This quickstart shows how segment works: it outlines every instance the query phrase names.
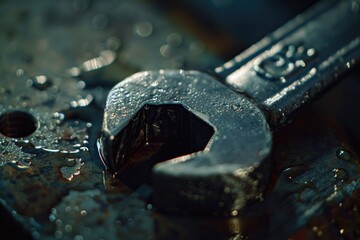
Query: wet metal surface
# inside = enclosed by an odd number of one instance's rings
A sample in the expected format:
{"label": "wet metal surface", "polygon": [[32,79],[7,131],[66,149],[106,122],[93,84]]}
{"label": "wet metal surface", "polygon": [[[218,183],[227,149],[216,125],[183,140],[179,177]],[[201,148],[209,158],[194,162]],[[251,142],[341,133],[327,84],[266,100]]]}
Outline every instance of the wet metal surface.
{"label": "wet metal surface", "polygon": [[260,106],[270,113],[270,125],[276,125],[285,122],[288,116],[302,105],[312,99],[324,89],[334,83],[338,77],[359,61],[360,41],[358,27],[360,23],[359,14],[352,9],[352,1],[325,1],[314,6],[312,10],[298,16],[236,57],[214,70],[225,79],[225,83],[237,91],[245,94],[254,99]]}
{"label": "wet metal surface", "polygon": [[[242,209],[250,201],[261,198],[263,189],[259,181],[265,181],[267,169],[263,174],[257,172],[257,168],[264,165],[262,159],[270,153],[271,143],[271,134],[264,115],[255,105],[246,98],[227,88],[208,75],[196,71],[170,70],[150,72],[141,72],[129,77],[114,87],[109,94],[104,114],[103,130],[101,140],[101,152],[107,165],[113,168],[117,165],[116,152],[113,152],[118,144],[122,148],[129,148],[132,144],[117,140],[119,132],[126,128],[129,129],[129,138],[137,138],[142,132],[137,133],[136,128],[127,126],[134,118],[136,113],[146,104],[158,105],[165,104],[180,104],[191,114],[195,115],[206,124],[213,126],[215,132],[212,138],[208,138],[206,147],[203,151],[192,154],[179,154],[172,160],[156,165],[153,170],[152,184],[154,188],[154,201],[160,209],[178,212],[187,211],[194,214],[223,214]],[[197,128],[191,129],[185,129],[181,131],[192,131],[193,134],[201,136],[201,129]],[[176,140],[177,135],[168,137],[167,142]],[[185,124],[184,119],[176,119],[177,124]],[[153,124],[146,127],[153,128]]]}
{"label": "wet metal surface", "polygon": [[[159,163],[153,168],[152,185],[154,189],[154,202],[159,209],[170,212],[180,212],[215,215],[226,212],[234,216],[250,203],[260,199],[267,184],[267,176],[270,169],[267,159],[270,153],[272,142],[271,132],[265,117],[258,107],[264,109],[269,123],[274,127],[284,123],[291,114],[320,93],[333,82],[339,79],[339,75],[351,68],[360,57],[360,32],[352,29],[360,23],[360,17],[353,13],[350,7],[351,3],[347,1],[334,2],[321,3],[295,19],[301,19],[302,23],[284,26],[271,35],[283,35],[279,41],[271,41],[266,48],[259,48],[266,38],[255,44],[242,55],[252,51],[259,53],[252,59],[247,59],[247,65],[241,66],[238,62],[243,58],[241,54],[215,69],[236,92],[244,93],[256,103],[250,101],[243,95],[237,94],[207,75],[192,71],[175,71],[161,70],[157,72],[143,72],[135,74],[118,84],[110,91],[105,108],[101,142],[101,151],[106,165],[111,166],[118,165],[119,159],[117,155],[122,154],[120,162],[127,158],[123,150],[131,146],[130,141],[123,141],[126,137],[136,143],[140,135],[147,134],[130,124],[144,105],[181,104],[190,112],[213,126],[215,130],[214,138],[210,139],[206,150],[192,155],[183,153],[164,163]],[[314,44],[314,39],[327,40],[327,45],[320,44],[314,48],[308,48],[303,45]],[[240,68],[226,76],[223,72],[236,67]],[[118,138],[121,131],[126,131],[124,137]],[[340,34],[341,40],[333,37]],[[146,129],[155,127],[147,124]],[[325,24],[329,24],[328,28],[321,27]],[[341,26],[335,31],[334,26]],[[299,80],[292,80],[293,75]],[[184,121],[179,118],[180,124]],[[197,131],[189,128],[193,132]]]}
{"label": "wet metal surface", "polygon": [[[197,43],[195,39],[172,26],[149,5],[131,1],[104,3],[96,1],[75,1],[43,2],[26,5],[16,1],[6,1],[1,3],[1,57],[0,108],[1,198],[2,205],[11,216],[3,215],[20,223],[22,231],[15,231],[16,225],[12,225],[12,231],[6,231],[5,237],[15,236],[23,233],[24,237],[41,238],[74,239],[102,238],[106,239],[123,238],[153,238],[151,214],[141,196],[147,192],[133,193],[104,169],[98,155],[95,141],[100,130],[104,101],[110,87],[134,71],[163,67],[167,68],[193,66],[204,68],[211,62],[217,62],[216,58],[202,51],[189,51],[190,45]],[[160,49],[166,42],[170,44],[165,55]]]}
{"label": "wet metal surface", "polygon": [[[231,216],[204,217],[197,215],[184,216],[164,214],[153,205],[152,190],[148,183],[132,186],[112,171],[105,169],[97,152],[96,141],[100,134],[105,103],[110,88],[134,72],[164,68],[179,68],[203,70],[222,62],[205,48],[217,37],[200,40],[186,31],[156,4],[139,1],[101,1],[74,0],[70,1],[33,1],[30,5],[19,1],[0,1],[0,165],[0,239],[205,239],[263,239],[285,238],[300,239],[359,238],[359,150],[359,115],[351,108],[344,107],[360,101],[358,92],[360,88],[358,72],[354,72],[321,100],[300,112],[288,126],[275,133],[269,175],[270,183],[260,201],[241,212],[232,212]],[[195,128],[206,133],[204,139],[215,141],[216,133],[210,135],[213,124],[204,115],[198,114],[188,120],[197,122],[203,118],[207,124]],[[172,127],[171,112],[178,112],[177,117],[189,116],[185,106],[181,104],[182,110],[169,108],[153,111],[167,117]],[[237,104],[221,108],[227,111],[243,111]],[[357,12],[357,1],[352,1],[351,10]],[[213,1],[211,6],[219,8],[219,1]],[[201,150],[206,143],[193,151]],[[222,189],[227,192],[232,189]]]}

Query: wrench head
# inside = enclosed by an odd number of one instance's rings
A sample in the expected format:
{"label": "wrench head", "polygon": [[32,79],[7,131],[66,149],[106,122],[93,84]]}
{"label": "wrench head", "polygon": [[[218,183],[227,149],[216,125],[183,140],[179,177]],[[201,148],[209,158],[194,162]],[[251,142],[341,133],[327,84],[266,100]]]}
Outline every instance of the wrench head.
{"label": "wrench head", "polygon": [[[154,203],[159,210],[169,212],[223,215],[227,214],[235,215],[250,203],[261,199],[269,173],[268,157],[271,151],[272,135],[264,114],[251,100],[234,92],[209,75],[196,71],[170,70],[141,72],[133,75],[116,85],[109,93],[105,109],[102,133],[100,140],[100,151],[105,165],[112,171],[120,174],[126,171],[121,167],[131,165],[125,156],[129,155],[126,148],[136,149],[140,145],[153,143],[151,139],[160,139],[153,136],[155,130],[163,143],[176,142],[182,140],[188,144],[185,151],[167,155],[169,159],[163,159],[152,163],[150,182],[152,186]],[[165,151],[172,151],[177,147],[168,149],[166,144],[159,148]],[[138,168],[135,170],[143,174],[144,169]]]}

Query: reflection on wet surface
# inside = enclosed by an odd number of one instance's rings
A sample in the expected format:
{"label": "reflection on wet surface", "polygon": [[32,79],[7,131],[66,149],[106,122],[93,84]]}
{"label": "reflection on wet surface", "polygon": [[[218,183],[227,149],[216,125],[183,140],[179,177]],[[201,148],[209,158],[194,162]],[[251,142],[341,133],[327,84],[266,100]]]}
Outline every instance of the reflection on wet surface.
{"label": "reflection on wet surface", "polygon": [[[4,220],[0,228],[6,236],[39,239],[53,238],[58,239],[240,239],[264,239],[273,237],[299,239],[355,238],[359,236],[359,189],[358,126],[356,113],[339,105],[349,106],[349,92],[353,93],[350,102],[358,102],[359,75],[353,75],[338,88],[331,91],[324,99],[298,114],[291,124],[275,134],[274,152],[271,158],[273,169],[271,173],[272,180],[264,197],[242,212],[234,212],[234,217],[176,216],[160,212],[153,203],[151,187],[137,178],[136,187],[132,188],[124,179],[104,168],[97,151],[96,142],[99,136],[107,93],[114,84],[133,73],[144,69],[178,68],[206,69],[210,66],[216,66],[222,61],[207,50],[212,41],[202,42],[178,26],[166,20],[168,16],[152,5],[137,1],[128,1],[105,3],[99,1],[75,0],[58,3],[44,2],[25,6],[16,1],[1,1],[0,6],[1,21],[0,96],[0,215]],[[235,1],[212,1],[216,9],[230,6]],[[235,103],[232,107],[234,112],[241,111],[241,106]],[[178,149],[175,145],[169,154],[175,154]],[[357,12],[356,1],[351,8]],[[231,45],[235,50],[240,49],[239,45]],[[158,130],[155,123],[153,130]]]}

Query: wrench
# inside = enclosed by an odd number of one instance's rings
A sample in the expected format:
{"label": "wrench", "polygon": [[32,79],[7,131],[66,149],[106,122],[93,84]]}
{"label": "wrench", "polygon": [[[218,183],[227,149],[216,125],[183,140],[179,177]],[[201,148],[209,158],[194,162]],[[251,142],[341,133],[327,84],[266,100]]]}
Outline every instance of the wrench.
{"label": "wrench", "polygon": [[[360,14],[354,5],[360,2],[345,0],[341,1],[322,1],[303,14],[298,16],[242,53],[218,68],[210,75],[196,71],[172,70],[147,71],[134,74],[116,85],[109,93],[105,109],[101,136],[99,140],[100,152],[105,165],[110,171],[120,173],[132,164],[127,158],[133,150],[142,144],[148,144],[147,138],[165,121],[172,122],[167,132],[176,127],[178,132],[187,132],[181,123],[185,119],[183,111],[195,116],[186,126],[191,126],[193,132],[208,138],[204,147],[195,149],[181,156],[170,156],[170,160],[157,163],[152,169],[151,183],[154,203],[159,210],[178,213],[228,215],[235,216],[252,203],[262,200],[268,182],[271,166],[269,157],[272,146],[272,132],[286,123],[292,114],[334,83],[358,62],[360,55]],[[177,134],[167,133],[176,139],[164,141],[176,141]],[[157,120],[157,125],[149,120],[151,118]],[[190,136],[188,141],[192,142],[195,136]],[[141,176],[142,168],[136,170]],[[199,125],[199,120],[205,124]]]}

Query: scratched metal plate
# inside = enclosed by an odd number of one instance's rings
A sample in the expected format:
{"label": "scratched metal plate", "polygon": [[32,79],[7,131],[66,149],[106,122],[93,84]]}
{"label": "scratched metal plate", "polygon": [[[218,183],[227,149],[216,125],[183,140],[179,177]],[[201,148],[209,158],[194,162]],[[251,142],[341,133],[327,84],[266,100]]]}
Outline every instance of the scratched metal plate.
{"label": "scratched metal plate", "polygon": [[[243,214],[230,218],[202,218],[195,216],[170,216],[157,212],[151,203],[150,186],[144,185],[133,192],[105,170],[97,154],[96,141],[101,125],[104,101],[111,86],[125,77],[137,71],[164,68],[180,68],[204,70],[220,64],[220,60],[205,47],[211,45],[211,40],[205,41],[201,36],[189,33],[160,7],[149,2],[135,1],[97,1],[76,0],[72,1],[35,1],[30,4],[22,1],[0,1],[0,156],[0,219],[1,239],[20,237],[38,239],[206,239],[288,238],[297,239],[338,238],[351,239],[360,237],[359,193],[360,183],[359,153],[360,129],[357,123],[360,117],[354,109],[343,107],[359,101],[360,79],[359,71],[354,72],[322,99],[298,114],[290,125],[276,133],[273,155],[272,182],[263,201],[250,208]],[[21,132],[33,132],[33,127],[37,128],[31,135],[18,138],[8,137]],[[212,47],[218,54],[227,55],[230,48]],[[234,51],[238,49],[240,45],[230,44]],[[232,44],[236,37],[230,37]],[[11,114],[19,110],[21,114]]]}

